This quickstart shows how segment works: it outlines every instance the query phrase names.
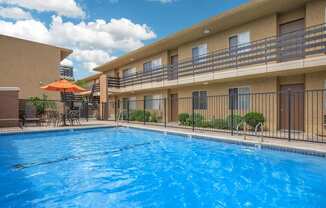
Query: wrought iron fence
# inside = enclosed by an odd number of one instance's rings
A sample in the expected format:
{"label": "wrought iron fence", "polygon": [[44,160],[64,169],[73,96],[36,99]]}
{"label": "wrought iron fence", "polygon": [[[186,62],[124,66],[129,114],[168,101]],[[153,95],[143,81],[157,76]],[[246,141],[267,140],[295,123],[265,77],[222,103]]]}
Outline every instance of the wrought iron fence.
{"label": "wrought iron fence", "polygon": [[13,127],[39,126],[53,127],[62,125],[65,123],[68,125],[80,125],[82,121],[88,121],[91,119],[99,119],[99,103],[95,102],[89,102],[85,100],[68,100],[64,102],[60,100],[56,100],[42,99],[36,97],[28,99],[20,99],[16,101],[17,105],[9,107],[7,110],[11,112],[2,112],[3,109],[0,109],[0,132],[5,132]]}
{"label": "wrought iron fence", "polygon": [[172,99],[168,98],[155,99],[135,100],[124,99],[106,103],[101,103],[101,118],[105,120],[120,121],[136,123],[147,125],[157,125],[178,128],[187,128],[195,131],[199,130],[212,131],[243,135],[248,135],[294,140],[324,143],[326,142],[326,135],[325,90],[313,90],[309,91],[293,91],[241,94],[236,92],[229,95],[207,96],[206,98],[198,100],[197,98],[188,97],[176,98]]}
{"label": "wrought iron fence", "polygon": [[173,80],[188,76],[192,76],[207,73],[215,72],[228,69],[232,69],[250,65],[265,64],[273,62],[280,62],[304,58],[306,56],[326,53],[326,24],[322,24],[305,28],[305,29],[267,38],[240,45],[234,48],[227,48],[211,52],[196,58],[187,58],[178,61],[178,64],[161,66],[146,72],[141,72],[122,78],[108,78],[108,87],[115,87],[117,88],[148,83]]}

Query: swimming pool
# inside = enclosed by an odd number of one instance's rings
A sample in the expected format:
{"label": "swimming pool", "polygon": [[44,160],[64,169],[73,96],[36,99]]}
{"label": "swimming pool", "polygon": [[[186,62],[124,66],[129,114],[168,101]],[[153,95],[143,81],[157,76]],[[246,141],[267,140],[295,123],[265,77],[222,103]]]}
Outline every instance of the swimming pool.
{"label": "swimming pool", "polygon": [[103,128],[88,130],[51,132],[0,136],[0,207],[125,207],[255,207],[288,207],[303,208],[326,207],[326,158],[270,150],[193,138],[188,138],[183,136],[128,128]]}

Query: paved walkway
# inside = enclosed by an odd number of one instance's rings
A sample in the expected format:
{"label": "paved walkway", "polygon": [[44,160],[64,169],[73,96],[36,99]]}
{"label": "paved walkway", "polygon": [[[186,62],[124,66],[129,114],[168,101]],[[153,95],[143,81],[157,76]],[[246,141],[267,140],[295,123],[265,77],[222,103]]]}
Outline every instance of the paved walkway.
{"label": "paved walkway", "polygon": [[203,131],[197,130],[193,133],[192,129],[174,128],[169,127],[165,128],[164,126],[146,125],[139,124],[123,123],[119,123],[120,126],[141,128],[151,130],[159,130],[159,131],[175,133],[191,135],[191,136],[204,137],[221,141],[236,143],[244,144],[257,145],[272,149],[279,150],[286,150],[290,151],[303,153],[308,154],[314,154],[326,157],[326,143],[316,143],[300,141],[289,141],[285,139],[262,138],[253,136],[235,135],[232,136],[230,133],[224,133],[207,131]]}
{"label": "paved walkway", "polygon": [[5,133],[10,132],[14,133],[15,132],[23,132],[42,131],[56,130],[65,129],[69,129],[73,128],[76,129],[81,128],[85,128],[105,126],[110,126],[115,125],[115,124],[111,122],[109,124],[107,121],[103,121],[92,119],[88,120],[90,121],[83,120],[79,121],[81,122],[81,125],[67,126],[36,126],[32,124],[29,125],[22,128],[18,127],[10,127],[4,128],[0,127],[0,133]]}

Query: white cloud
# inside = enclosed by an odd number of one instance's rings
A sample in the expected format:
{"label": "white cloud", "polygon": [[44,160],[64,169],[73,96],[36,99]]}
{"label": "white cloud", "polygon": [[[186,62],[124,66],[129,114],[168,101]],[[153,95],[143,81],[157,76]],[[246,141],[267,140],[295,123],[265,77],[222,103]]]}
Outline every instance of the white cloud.
{"label": "white cloud", "polygon": [[60,64],[64,66],[73,66],[73,62],[69,59],[65,58],[67,59],[62,60]]}
{"label": "white cloud", "polygon": [[104,20],[97,20],[93,22],[88,22],[82,21],[77,24],[69,21],[64,22],[61,17],[53,16],[51,24],[48,26],[41,22],[33,19],[27,20],[19,20],[13,23],[11,22],[0,20],[0,33],[11,36],[13,36],[40,42],[52,44],[67,48],[73,49],[74,53],[69,57],[71,61],[78,64],[84,69],[88,71],[99,65],[111,60],[115,58],[114,52],[128,52],[144,45],[143,41],[151,39],[156,37],[156,34],[146,25],[137,24],[125,18],[117,19],[113,19],[107,22]]}
{"label": "white cloud", "polygon": [[0,0],[0,3],[2,3],[10,5],[14,5],[31,10],[35,10],[41,12],[54,12],[59,15],[61,16],[72,17],[85,17],[85,13],[81,7],[74,1],[76,0]]}
{"label": "white cloud", "polygon": [[51,36],[48,30],[45,25],[41,22],[32,19],[30,20],[21,20],[17,21],[14,23],[6,21],[0,20],[0,33],[3,34],[7,35],[21,38],[40,42],[45,43],[50,43],[51,41]]}
{"label": "white cloud", "polygon": [[102,64],[108,61],[112,60],[117,57],[115,57],[110,55],[108,52],[101,50],[96,49],[92,50],[82,50],[76,49],[72,55],[72,59],[78,62],[81,62],[84,69],[91,71],[93,69],[101,64]]}
{"label": "white cloud", "polygon": [[70,22],[65,22],[59,17],[53,17],[53,19],[50,27],[50,31],[53,37],[55,37],[55,43],[62,45],[72,45],[76,47],[83,48],[93,48],[105,50],[116,50],[129,51],[139,47],[143,46],[142,41],[157,37],[155,34],[147,25],[142,25],[136,24],[127,19],[113,19],[109,22],[102,20],[97,20],[94,22],[89,22],[87,23],[83,21],[77,24]]}
{"label": "white cloud", "polygon": [[27,19],[31,19],[32,17],[30,13],[18,7],[1,7],[0,5],[0,17],[5,18],[17,20]]}

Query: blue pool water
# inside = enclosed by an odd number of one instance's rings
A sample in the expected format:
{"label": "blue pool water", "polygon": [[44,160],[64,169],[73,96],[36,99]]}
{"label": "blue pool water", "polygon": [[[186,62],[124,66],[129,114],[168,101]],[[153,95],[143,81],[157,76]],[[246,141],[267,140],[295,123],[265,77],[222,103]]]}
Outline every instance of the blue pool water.
{"label": "blue pool water", "polygon": [[72,131],[0,136],[0,207],[97,207],[127,207],[226,207],[230,208],[241,207],[258,207],[267,208],[271,207],[304,208],[326,207],[326,159],[318,157],[255,148],[251,147],[199,139],[192,139],[175,135],[165,135],[161,133],[132,129],[120,128]]}

